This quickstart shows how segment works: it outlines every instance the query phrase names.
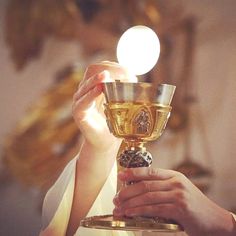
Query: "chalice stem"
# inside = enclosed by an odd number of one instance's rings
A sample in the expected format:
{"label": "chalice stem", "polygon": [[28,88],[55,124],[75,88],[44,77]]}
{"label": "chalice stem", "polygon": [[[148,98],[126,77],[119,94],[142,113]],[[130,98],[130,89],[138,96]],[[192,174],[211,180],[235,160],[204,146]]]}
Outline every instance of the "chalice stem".
{"label": "chalice stem", "polygon": [[[125,168],[149,167],[151,165],[152,161],[152,155],[148,152],[144,146],[144,142],[136,140],[123,140],[121,144],[116,158],[117,164],[117,174],[122,170]],[[121,183],[117,177],[117,192],[119,192],[120,188],[128,184],[134,184],[132,183]]]}

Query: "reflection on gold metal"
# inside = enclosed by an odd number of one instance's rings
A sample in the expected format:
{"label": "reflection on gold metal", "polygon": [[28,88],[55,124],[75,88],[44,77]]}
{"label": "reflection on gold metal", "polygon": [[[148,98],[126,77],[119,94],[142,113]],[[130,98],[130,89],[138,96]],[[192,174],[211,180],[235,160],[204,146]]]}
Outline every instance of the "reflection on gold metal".
{"label": "reflection on gold metal", "polygon": [[107,123],[110,130],[116,137],[124,139],[125,145],[124,149],[120,150],[120,154],[117,156],[118,168],[122,168],[141,167],[148,166],[152,163],[152,158],[151,154],[147,151],[144,145],[147,141],[151,141],[156,139],[160,137],[166,125],[169,115],[171,108],[169,105],[166,106],[156,103],[128,102],[110,102],[105,105],[105,112],[107,119]]}
{"label": "reflection on gold metal", "polygon": [[89,217],[83,220],[82,223],[83,226],[88,228],[103,229],[117,230],[134,231],[151,231],[156,231],[163,232],[176,231],[181,231],[182,229],[180,226],[173,222],[174,223],[168,223],[168,224],[159,219],[149,218],[140,217],[134,218],[127,218],[125,219],[113,217],[112,215],[102,215],[104,216],[99,216]]}
{"label": "reflection on gold metal", "polygon": [[[154,140],[160,137],[164,130],[170,114],[171,108],[170,103],[174,93],[175,86],[164,84],[162,84],[155,88],[150,84],[146,83],[131,83],[112,82],[108,83],[104,83],[104,91],[106,99],[105,112],[108,126],[112,134],[117,137],[123,139],[123,142],[117,155],[117,163],[118,171],[124,168],[149,167],[152,162],[152,155],[148,152],[144,146],[146,142]],[[166,219],[145,217],[144,216],[136,217],[121,217],[117,218],[111,215],[105,215],[86,218],[81,221],[81,226],[92,228],[103,229],[125,230],[126,231],[131,230],[135,231],[139,230],[144,231],[180,231],[181,227],[172,221]],[[133,183],[118,183],[118,191],[119,191],[120,186]]]}
{"label": "reflection on gold metal", "polygon": [[125,138],[126,140],[147,142],[148,141],[157,139],[162,133],[165,127],[171,107],[155,103],[151,104],[151,103],[147,104],[134,102],[119,102],[113,103],[105,104],[105,112],[107,119],[108,125],[110,129],[115,136],[119,138]]}

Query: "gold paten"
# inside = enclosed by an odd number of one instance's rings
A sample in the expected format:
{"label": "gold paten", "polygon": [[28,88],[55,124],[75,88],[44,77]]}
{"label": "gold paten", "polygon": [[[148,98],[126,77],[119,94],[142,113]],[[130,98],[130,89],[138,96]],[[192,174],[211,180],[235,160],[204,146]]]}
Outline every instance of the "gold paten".
{"label": "gold paten", "polygon": [[153,218],[136,217],[134,218],[117,218],[112,215],[104,215],[102,216],[96,216],[85,218],[85,219],[81,221],[81,226],[89,228],[101,229],[112,230],[133,231],[149,231],[168,232],[175,232],[182,231],[182,228],[180,226],[173,222],[166,223]]}

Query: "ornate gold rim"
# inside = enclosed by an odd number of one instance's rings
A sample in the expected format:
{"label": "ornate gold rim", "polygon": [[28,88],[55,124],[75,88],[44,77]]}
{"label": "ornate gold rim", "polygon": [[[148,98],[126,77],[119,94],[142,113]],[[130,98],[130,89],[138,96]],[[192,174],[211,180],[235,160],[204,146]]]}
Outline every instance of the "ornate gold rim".
{"label": "ornate gold rim", "polygon": [[133,219],[134,218],[115,218],[111,215],[101,215],[103,216],[98,216],[88,217],[82,220],[80,224],[82,227],[100,229],[112,230],[131,231],[149,231],[170,232],[176,232],[183,231],[182,227],[179,225],[173,222],[158,222],[155,220],[151,218],[146,218],[142,217]]}

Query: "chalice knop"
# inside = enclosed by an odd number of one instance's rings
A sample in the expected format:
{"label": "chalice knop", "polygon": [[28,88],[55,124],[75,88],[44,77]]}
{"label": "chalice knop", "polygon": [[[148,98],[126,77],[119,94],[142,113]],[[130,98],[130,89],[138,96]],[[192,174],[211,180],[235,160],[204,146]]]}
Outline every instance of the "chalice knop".
{"label": "chalice knop", "polygon": [[[110,131],[115,136],[123,139],[120,150],[117,155],[117,166],[118,171],[124,168],[149,167],[152,162],[152,157],[151,153],[147,151],[144,145],[146,142],[154,140],[160,137],[166,126],[171,110],[170,104],[175,90],[175,86],[166,84],[159,84],[155,89],[151,83],[145,83],[141,82],[137,83],[123,82],[116,81],[104,83],[104,92],[106,101],[105,105],[105,113]],[[137,230],[150,231],[180,231],[181,227],[176,223],[166,219],[154,218],[139,216],[141,217],[116,217],[112,215],[104,215],[85,218],[81,223],[82,226],[91,228],[133,231]],[[118,183],[118,190],[122,185]],[[125,183],[129,184],[133,183]]]}

